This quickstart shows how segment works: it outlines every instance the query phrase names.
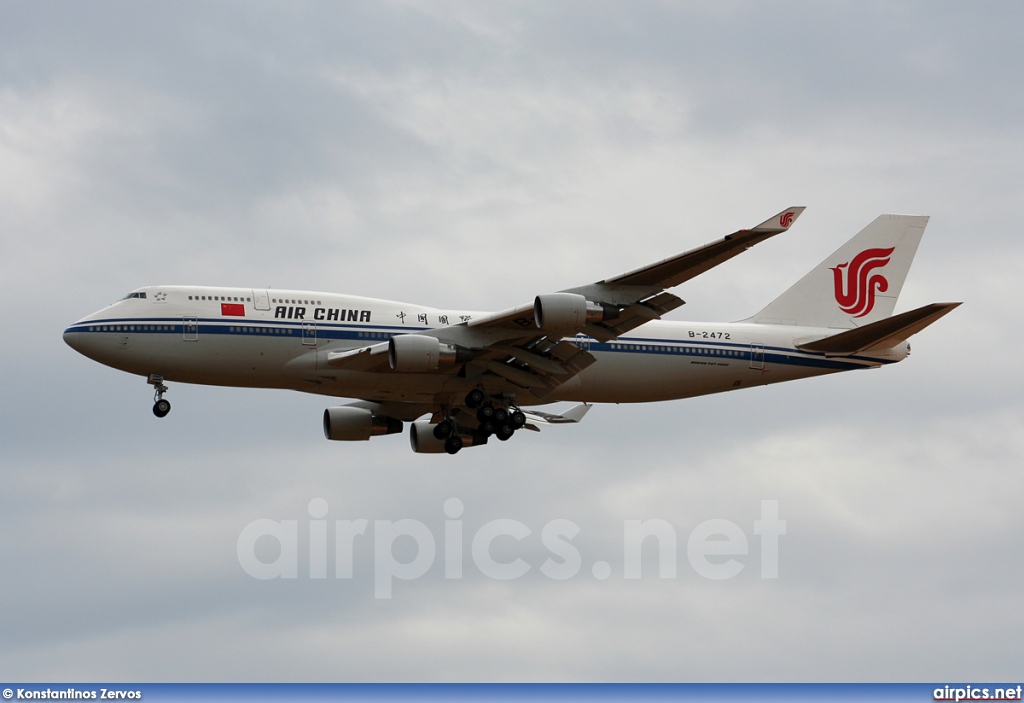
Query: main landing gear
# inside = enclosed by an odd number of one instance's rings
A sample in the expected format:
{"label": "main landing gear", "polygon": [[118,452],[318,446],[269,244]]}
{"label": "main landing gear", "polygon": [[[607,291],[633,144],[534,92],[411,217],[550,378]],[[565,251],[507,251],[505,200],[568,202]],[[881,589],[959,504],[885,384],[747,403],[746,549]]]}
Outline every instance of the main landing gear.
{"label": "main landing gear", "polygon": [[454,419],[448,416],[436,425],[433,430],[434,437],[439,440],[444,440],[445,451],[450,454],[455,454],[463,448],[464,444],[463,438],[457,433],[458,427]]}
{"label": "main landing gear", "polygon": [[496,404],[494,400],[489,398],[479,389],[474,389],[467,394],[465,401],[468,408],[476,410],[476,417],[480,425],[480,430],[488,435],[494,434],[501,441],[507,441],[515,432],[526,424],[526,416],[519,408],[512,404],[505,406],[501,404]]}
{"label": "main landing gear", "polygon": [[163,383],[164,377],[156,374],[151,374],[146,382],[155,387],[153,412],[156,417],[161,418],[165,417],[170,411],[171,405],[168,400],[163,399],[163,394],[169,390]]}
{"label": "main landing gear", "polygon": [[[473,389],[466,395],[465,404],[470,410],[474,410],[478,426],[470,436],[472,445],[484,444],[491,435],[495,436],[502,441],[508,441],[516,431],[526,425],[526,415],[517,407],[489,397],[480,389]],[[447,417],[434,427],[433,433],[436,439],[445,440],[445,450],[450,454],[455,454],[465,446],[465,441],[458,431],[457,424],[453,418]]]}

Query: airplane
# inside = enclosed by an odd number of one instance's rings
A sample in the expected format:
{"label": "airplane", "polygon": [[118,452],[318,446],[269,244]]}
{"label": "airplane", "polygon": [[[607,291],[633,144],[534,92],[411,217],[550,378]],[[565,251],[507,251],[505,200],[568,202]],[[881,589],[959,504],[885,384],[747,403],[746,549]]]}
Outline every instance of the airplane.
{"label": "airplane", "polygon": [[[685,302],[668,290],[789,229],[806,208],[792,207],[753,227],[666,259],[591,284],[535,296],[533,302],[499,312],[446,310],[395,301],[311,291],[167,285],[141,287],[117,302],[72,324],[62,335],[66,343],[85,356],[116,369],[145,377],[154,388],[154,415],[164,418],[170,409],[165,381],[236,387],[280,388],[356,400],[324,410],[323,431],[329,440],[359,441],[402,432],[407,421],[412,449],[419,453],[450,453],[485,444],[492,437],[505,441],[521,430],[580,421],[594,403],[635,403],[673,400],[894,363],[910,355],[908,339],[961,304],[935,303],[893,316],[896,302],[928,221],[927,216],[881,215],[756,315],[731,323],[666,321],[660,318]],[[558,400],[580,403],[559,415],[535,409]]]}

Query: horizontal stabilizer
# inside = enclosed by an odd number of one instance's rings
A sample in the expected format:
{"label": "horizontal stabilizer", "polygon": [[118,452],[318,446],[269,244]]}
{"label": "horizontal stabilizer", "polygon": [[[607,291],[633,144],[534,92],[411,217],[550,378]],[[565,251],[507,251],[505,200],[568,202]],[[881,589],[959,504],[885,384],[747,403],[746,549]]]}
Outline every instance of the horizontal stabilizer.
{"label": "horizontal stabilizer", "polygon": [[819,352],[836,355],[848,355],[866,351],[871,351],[891,348],[905,341],[914,334],[922,330],[960,305],[960,301],[953,303],[935,303],[881,320],[862,327],[820,339],[795,345],[801,350]]}
{"label": "horizontal stabilizer", "polygon": [[591,406],[584,403],[573,407],[560,415],[548,413],[536,410],[527,410],[523,411],[531,422],[526,428],[537,430],[539,429],[534,422],[542,425],[563,424],[570,424],[580,422],[589,410]]}

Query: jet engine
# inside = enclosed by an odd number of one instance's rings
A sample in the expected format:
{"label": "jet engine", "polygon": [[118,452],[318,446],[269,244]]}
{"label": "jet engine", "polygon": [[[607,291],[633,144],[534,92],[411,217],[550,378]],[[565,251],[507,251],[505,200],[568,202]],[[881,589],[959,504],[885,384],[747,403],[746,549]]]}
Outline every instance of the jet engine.
{"label": "jet engine", "polygon": [[[456,453],[462,448],[474,446],[481,446],[487,443],[487,438],[476,433],[466,434],[459,434],[453,437],[439,438],[434,434],[434,429],[437,425],[428,421],[417,421],[410,424],[410,444],[415,453]],[[457,440],[454,447],[451,443],[453,439]]]}
{"label": "jet engine", "polygon": [[423,372],[436,370],[442,365],[450,365],[462,360],[459,349],[453,345],[442,343],[436,338],[423,335],[407,334],[392,337],[389,342],[388,355],[391,368],[396,371],[405,372]]}
{"label": "jet engine", "polygon": [[534,305],[535,321],[538,328],[546,329],[556,333],[572,334],[579,330],[585,323],[595,323],[618,317],[618,309],[588,301],[584,296],[573,293],[555,293],[536,296]]}
{"label": "jet engine", "polygon": [[410,424],[410,443],[414,452],[419,453],[445,453],[445,439],[439,439],[435,437],[433,430],[436,425],[427,421],[417,421]]}
{"label": "jet engine", "polygon": [[355,441],[369,440],[372,436],[400,433],[403,429],[402,421],[392,417],[374,414],[370,409],[351,406],[339,406],[325,409],[323,419],[323,425],[325,437],[330,440]]}

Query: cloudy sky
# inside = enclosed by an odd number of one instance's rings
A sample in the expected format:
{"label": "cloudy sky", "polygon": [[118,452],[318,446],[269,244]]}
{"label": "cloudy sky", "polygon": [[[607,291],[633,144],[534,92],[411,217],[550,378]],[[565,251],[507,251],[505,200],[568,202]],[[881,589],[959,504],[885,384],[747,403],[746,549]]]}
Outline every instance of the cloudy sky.
{"label": "cloudy sky", "polygon": [[[1023,371],[1006,353],[1022,345],[1018,304],[1024,162],[1023,4],[1016,2],[716,2],[4,3],[0,11],[0,280],[3,293],[0,536],[0,678],[28,680],[974,680],[1019,678],[1024,636],[1024,442]],[[402,436],[344,445],[323,440],[319,418],[329,399],[294,393],[171,385],[174,413],[158,422],[145,381],[93,363],[62,344],[63,328],[139,286],[166,283],[261,286],[346,292],[455,308],[500,309],[623,271],[747,227],[792,204],[810,207],[792,230],[676,290],[688,303],[672,319],[733,320],[759,309],[881,212],[928,214],[932,219],[897,310],[954,299],[965,305],[914,339],[913,357],[895,367],[653,406],[597,406],[582,423],[451,456],[415,456]],[[376,598],[375,520],[422,522],[437,543],[437,559],[420,578],[394,581],[391,599]],[[238,537],[255,520],[297,522],[298,578],[259,580],[246,573],[237,556]],[[337,521],[369,520],[355,547],[352,579],[321,578],[309,578],[309,504],[316,499],[332,532]],[[730,521],[750,547],[735,578],[708,580],[687,560],[688,537],[708,520]],[[659,577],[657,550],[646,544],[641,579],[625,578],[623,529],[634,520],[664,520],[678,537],[676,575]],[[498,518],[519,521],[531,534],[495,540],[494,558],[531,566],[519,579],[490,579],[470,559],[472,537]],[[543,528],[557,520],[575,524],[580,573],[562,581],[544,575]],[[779,541],[778,579],[761,579],[761,501],[776,501],[787,532]],[[463,578],[445,579],[446,500],[462,501]],[[416,556],[413,537],[392,545],[401,562]],[[255,550],[270,561],[275,547],[264,537]]]}

